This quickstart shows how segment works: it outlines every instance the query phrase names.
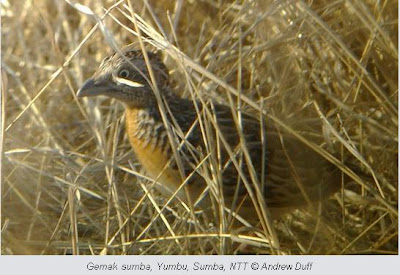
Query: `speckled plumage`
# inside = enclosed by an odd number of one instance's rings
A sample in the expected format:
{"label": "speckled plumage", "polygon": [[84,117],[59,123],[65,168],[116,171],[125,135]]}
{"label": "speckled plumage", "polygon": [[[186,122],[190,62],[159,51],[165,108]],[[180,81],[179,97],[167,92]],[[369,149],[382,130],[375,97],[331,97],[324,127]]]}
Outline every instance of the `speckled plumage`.
{"label": "speckled plumage", "polygon": [[[227,207],[245,215],[252,215],[252,202],[249,197],[248,188],[255,192],[254,185],[259,185],[268,206],[277,208],[299,206],[325,198],[340,187],[339,171],[326,160],[292,136],[279,130],[270,124],[260,124],[259,120],[247,114],[241,114],[241,131],[237,127],[230,107],[212,102],[207,103],[204,107],[201,102],[196,102],[199,112],[196,111],[193,101],[179,97],[171,90],[167,68],[156,54],[148,53],[151,66],[155,76],[157,86],[167,110],[166,117],[176,140],[176,144],[184,143],[177,150],[184,168],[184,176],[190,176],[203,157],[208,155],[208,173],[203,173],[201,169],[195,171],[187,184],[192,202],[196,201],[201,193],[208,187],[206,180],[212,178],[218,188],[213,191],[222,190],[221,199]],[[154,92],[145,61],[141,51],[129,49],[123,51],[125,55],[114,54],[104,59],[94,76],[85,83],[77,94],[82,96],[104,95],[116,98],[123,102],[126,108],[126,130],[133,148],[138,159],[149,175],[160,183],[160,190],[164,195],[169,196],[180,187],[184,179],[179,171]],[[176,195],[182,200],[187,202],[186,193],[182,190]],[[249,153],[250,160],[244,157],[243,148]],[[216,117],[216,123],[212,122],[212,117]],[[203,132],[199,124],[203,122]],[[243,181],[248,181],[247,189]]]}

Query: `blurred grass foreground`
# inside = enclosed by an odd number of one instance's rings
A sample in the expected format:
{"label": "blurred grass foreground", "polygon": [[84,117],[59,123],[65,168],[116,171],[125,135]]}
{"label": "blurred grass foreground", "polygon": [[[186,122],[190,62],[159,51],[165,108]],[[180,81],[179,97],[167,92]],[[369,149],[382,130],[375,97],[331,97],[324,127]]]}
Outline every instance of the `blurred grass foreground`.
{"label": "blurred grass foreground", "polygon": [[[240,0],[174,0],[78,1],[44,0],[1,0],[2,29],[2,151],[1,220],[2,254],[231,254],[244,253],[267,254],[398,254],[398,24],[397,1],[349,0],[330,1]],[[271,246],[271,236],[246,228],[228,231],[216,223],[199,220],[199,226],[181,217],[185,209],[173,204],[161,209],[165,199],[155,193],[151,202],[144,193],[148,186],[124,133],[123,106],[104,98],[77,101],[75,93],[84,80],[92,74],[106,55],[127,44],[138,42],[138,29],[145,43],[159,49],[173,81],[175,90],[185,97],[195,95],[222,102],[230,95],[241,95],[243,108],[252,111],[251,104],[259,106],[314,144],[323,152],[330,152],[341,160],[337,167],[353,175],[350,182],[342,182],[341,191],[322,204],[319,216],[304,209],[290,211],[273,222],[274,242]],[[311,133],[304,125],[319,124]]]}

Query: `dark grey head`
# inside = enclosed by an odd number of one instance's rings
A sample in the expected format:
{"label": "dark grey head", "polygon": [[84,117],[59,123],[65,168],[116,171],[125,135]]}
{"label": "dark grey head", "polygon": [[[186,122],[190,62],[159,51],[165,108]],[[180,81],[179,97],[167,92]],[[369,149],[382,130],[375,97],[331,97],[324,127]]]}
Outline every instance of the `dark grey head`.
{"label": "dark grey head", "polygon": [[[156,103],[151,82],[146,63],[144,59],[142,51],[129,49],[127,50],[122,50],[123,55],[115,53],[105,58],[100,65],[98,69],[92,77],[86,81],[78,91],[77,96],[79,97],[103,95],[115,98],[123,102],[128,106],[138,108],[144,108]],[[168,72],[165,66],[158,55],[154,53],[147,52],[150,64],[156,80],[158,89],[163,92],[163,87],[167,86],[169,81]]]}

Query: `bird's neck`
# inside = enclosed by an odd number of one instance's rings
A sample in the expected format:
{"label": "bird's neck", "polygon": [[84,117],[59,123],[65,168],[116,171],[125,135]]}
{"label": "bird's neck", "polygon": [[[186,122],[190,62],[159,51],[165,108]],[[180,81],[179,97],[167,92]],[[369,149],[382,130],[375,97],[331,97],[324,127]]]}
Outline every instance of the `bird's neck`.
{"label": "bird's neck", "polygon": [[161,133],[164,128],[163,122],[158,119],[148,108],[129,108],[127,107],[125,112],[126,116],[126,131],[128,135],[130,141],[135,151],[145,148],[150,145],[154,148],[158,144],[162,145],[162,148],[165,144],[166,137]]}
{"label": "bird's neck", "polygon": [[[143,140],[147,140],[151,138],[151,136],[156,134],[155,132],[161,131],[165,129],[159,106],[158,107],[157,101],[154,97],[144,106],[141,105],[125,104],[126,122],[126,129],[132,143],[132,138]],[[162,99],[164,104],[164,109],[167,114],[172,111],[171,106],[177,104],[175,103],[181,99],[178,96],[169,91],[167,92],[163,91],[162,95]],[[167,115],[167,120],[171,117]]]}
{"label": "bird's neck", "polygon": [[153,94],[152,98],[145,103],[137,104],[131,104],[127,103],[125,104],[126,110],[134,111],[142,114],[147,113],[145,114],[158,121],[162,121],[161,110],[163,110],[168,118],[171,114],[178,115],[183,110],[185,110],[181,108],[193,108],[193,105],[190,100],[182,98],[174,93],[171,89],[164,87],[160,92],[161,96],[162,106],[159,105],[160,103]]}
{"label": "bird's neck", "polygon": [[126,125],[129,137],[133,137],[141,139],[148,139],[152,135],[158,134],[155,132],[161,132],[165,131],[165,127],[163,117],[161,114],[161,110],[163,110],[166,118],[170,125],[174,125],[178,124],[182,131],[186,132],[196,117],[196,113],[193,104],[191,100],[182,98],[170,91],[163,91],[162,98],[163,107],[161,109],[155,98],[153,104],[149,104],[145,107],[137,106],[132,106],[126,105]]}

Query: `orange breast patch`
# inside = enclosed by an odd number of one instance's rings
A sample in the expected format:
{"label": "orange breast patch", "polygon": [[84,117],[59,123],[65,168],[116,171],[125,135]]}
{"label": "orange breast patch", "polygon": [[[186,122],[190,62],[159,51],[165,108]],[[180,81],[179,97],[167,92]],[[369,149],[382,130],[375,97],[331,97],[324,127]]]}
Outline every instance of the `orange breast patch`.
{"label": "orange breast patch", "polygon": [[[169,156],[157,146],[152,145],[152,142],[148,142],[147,138],[151,137],[153,135],[146,135],[147,137],[138,138],[136,133],[140,130],[138,126],[140,119],[140,110],[136,109],[126,109],[126,130],[131,144],[134,150],[136,156],[139,161],[150,177],[159,183],[157,189],[166,196],[169,197],[175,192],[182,182],[178,171],[168,167]],[[184,201],[187,201],[184,189],[181,189],[177,196]]]}

